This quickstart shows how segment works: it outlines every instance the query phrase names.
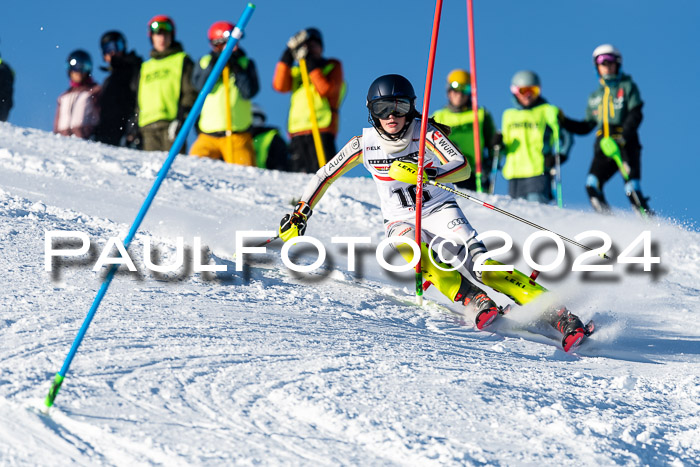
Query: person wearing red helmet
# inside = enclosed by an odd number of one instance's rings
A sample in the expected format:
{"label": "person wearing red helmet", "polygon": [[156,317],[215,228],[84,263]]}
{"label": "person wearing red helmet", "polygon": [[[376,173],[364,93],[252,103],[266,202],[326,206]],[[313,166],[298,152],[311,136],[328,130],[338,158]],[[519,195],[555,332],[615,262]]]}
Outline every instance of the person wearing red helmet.
{"label": "person wearing red helmet", "polygon": [[175,40],[175,26],[173,20],[164,15],[158,15],[149,20],[148,33],[153,47],[150,53],[150,59],[141,64],[137,102],[138,124],[142,137],[143,149],[147,151],[165,151],[169,150],[181,126],[196,100],[197,93],[192,83],[192,76],[194,64],[190,57],[185,53],[181,44]]}
{"label": "person wearing red helmet", "polygon": [[320,31],[315,28],[308,28],[300,31],[290,38],[282,55],[276,66],[273,81],[273,88],[277,91],[283,93],[291,92],[291,100],[288,118],[288,130],[290,138],[291,166],[292,171],[312,173],[319,169],[318,159],[312,134],[311,114],[302,81],[300,68],[292,64],[302,58],[306,61],[315,107],[315,111],[325,155],[329,160],[336,152],[335,139],[338,129],[338,112],[345,93],[345,86],[342,67],[338,59],[327,59],[323,57],[323,41]]}
{"label": "person wearing red helmet", "polygon": [[[250,127],[252,122],[251,99],[259,92],[259,82],[255,64],[237,44],[223,72],[206,98],[197,124],[198,136],[190,150],[191,155],[216,159],[222,159],[227,162],[241,165],[256,166],[256,159]],[[208,29],[208,38],[213,52],[203,56],[194,70],[193,83],[197,91],[202,89],[220,55],[224,49],[234,27],[232,23],[224,21],[217,21]],[[228,82],[223,81],[228,74]]]}

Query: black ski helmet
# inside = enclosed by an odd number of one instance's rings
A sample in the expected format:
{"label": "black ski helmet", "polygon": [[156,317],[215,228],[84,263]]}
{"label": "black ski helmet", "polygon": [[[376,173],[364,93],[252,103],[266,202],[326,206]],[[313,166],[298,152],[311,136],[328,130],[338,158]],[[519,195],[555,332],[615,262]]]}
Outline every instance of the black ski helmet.
{"label": "black ski helmet", "polygon": [[369,104],[373,101],[381,98],[402,97],[409,98],[414,105],[416,97],[413,87],[409,81],[403,76],[395,74],[389,74],[381,76],[374,80],[370,86],[367,94],[366,105],[369,109]]}
{"label": "black ski helmet", "polygon": [[[402,76],[397,74],[387,74],[379,77],[373,81],[368,90],[366,101],[366,105],[369,115],[368,120],[377,131],[382,138],[394,140],[402,138],[407,130],[411,121],[419,115],[415,107],[416,94],[409,80]],[[406,124],[402,130],[396,135],[385,135],[378,118],[372,116],[370,109],[370,104],[374,101],[382,99],[390,99],[392,98],[406,98],[410,100],[411,104],[411,108],[409,113],[406,117]]]}
{"label": "black ski helmet", "polygon": [[107,54],[110,50],[106,50],[113,46],[108,46],[108,44],[115,44],[117,51],[126,51],[126,39],[124,35],[120,32],[115,30],[111,30],[103,34],[100,40],[100,46],[103,54]]}
{"label": "black ski helmet", "polygon": [[313,40],[314,41],[318,43],[322,48],[323,46],[323,42],[321,33],[319,29],[315,28],[311,27],[313,28],[307,28],[306,31],[308,36],[307,41]]}
{"label": "black ski helmet", "polygon": [[68,72],[73,71],[77,71],[88,74],[91,74],[92,70],[92,61],[90,55],[86,51],[78,49],[74,51],[68,56],[67,61],[67,68]]}

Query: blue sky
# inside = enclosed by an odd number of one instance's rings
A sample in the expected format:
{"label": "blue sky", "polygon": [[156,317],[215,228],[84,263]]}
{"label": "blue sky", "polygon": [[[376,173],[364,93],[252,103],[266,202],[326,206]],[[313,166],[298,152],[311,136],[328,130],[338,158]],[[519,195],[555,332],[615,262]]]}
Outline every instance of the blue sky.
{"label": "blue sky", "polygon": [[[623,52],[623,71],[630,73],[642,92],[645,118],[640,131],[643,148],[642,187],[653,209],[684,222],[698,223],[700,208],[694,196],[700,164],[698,150],[694,140],[698,100],[696,89],[700,68],[697,51],[700,2],[693,0],[674,0],[667,2],[601,1],[573,2],[549,1],[476,1],[474,6],[479,103],[489,109],[499,127],[502,112],[511,105],[510,78],[519,69],[532,69],[541,76],[544,97],[574,119],[583,117],[587,95],[597,86],[590,53],[598,44],[611,42]],[[401,73],[412,81],[422,103],[435,2],[429,0],[396,2],[361,1],[339,2],[260,0],[241,45],[257,63],[261,81],[261,92],[254,100],[266,110],[271,123],[285,129],[289,97],[275,92],[271,86],[273,69],[289,36],[304,27],[317,26],[324,34],[326,56],[342,60],[349,91],[341,111],[339,147],[368,124],[365,103],[366,90],[374,78],[385,73]],[[98,41],[103,31],[119,28],[127,37],[129,47],[145,57],[150,49],[146,24],[154,14],[169,14],[176,22],[177,38],[195,60],[208,51],[206,32],[212,22],[224,19],[235,22],[245,6],[244,2],[119,1],[101,2],[74,0],[70,2],[42,1],[15,3],[0,16],[0,54],[16,71],[15,107],[10,114],[11,124],[51,130],[57,96],[68,86],[64,60],[73,49],[82,48],[90,52],[96,65],[102,65]],[[430,111],[445,105],[445,77],[452,68],[469,66],[466,1],[444,1]],[[564,201],[567,206],[589,209],[583,185],[592,156],[593,136],[576,138],[570,160],[563,167]],[[628,209],[620,176],[606,184],[606,195],[613,206]],[[496,192],[507,193],[506,182],[500,177]],[[95,77],[100,82],[106,75],[97,70]]]}

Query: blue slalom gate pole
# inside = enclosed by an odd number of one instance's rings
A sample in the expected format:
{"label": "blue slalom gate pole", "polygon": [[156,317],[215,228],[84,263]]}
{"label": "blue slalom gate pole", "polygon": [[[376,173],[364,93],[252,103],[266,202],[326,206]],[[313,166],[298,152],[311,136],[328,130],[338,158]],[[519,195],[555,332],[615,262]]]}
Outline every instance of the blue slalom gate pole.
{"label": "blue slalom gate pole", "polygon": [[[226,45],[204,85],[174,142],[165,161],[162,166],[154,183],[138,213],[123,243],[126,250],[129,246],[147,213],[160,187],[201,111],[206,98],[221,74],[232,53],[235,45],[239,42],[256,6],[249,2],[233,30]],[[45,401],[47,410],[52,406],[72,361],[97,310],[102,299],[106,293],[119,266],[112,265],[102,284],[61,368],[55,377]]]}

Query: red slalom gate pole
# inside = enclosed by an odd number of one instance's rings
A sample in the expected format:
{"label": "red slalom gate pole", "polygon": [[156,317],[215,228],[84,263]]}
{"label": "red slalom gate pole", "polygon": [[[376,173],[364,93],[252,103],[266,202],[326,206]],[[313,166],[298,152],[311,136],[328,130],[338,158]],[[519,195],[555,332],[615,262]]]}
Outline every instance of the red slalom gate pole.
{"label": "red slalom gate pole", "polygon": [[474,37],[473,4],[473,0],[467,0],[467,13],[468,19],[469,41],[470,68],[471,74],[471,88],[472,110],[474,117],[473,122],[474,146],[474,150],[476,166],[476,188],[479,193],[483,192],[482,183],[482,160],[480,134],[480,124],[478,118],[477,76]]}
{"label": "red slalom gate pole", "polygon": [[[430,98],[434,67],[435,58],[442,6],[442,0],[437,0],[436,3],[429,56],[422,112],[419,146],[418,170],[416,184],[416,220],[415,224],[416,232],[416,242],[420,248],[421,243],[422,223],[423,173],[423,168],[425,153],[426,134],[427,128]],[[419,253],[419,259],[416,266],[416,297],[418,305],[422,305],[423,297],[421,258]]]}

